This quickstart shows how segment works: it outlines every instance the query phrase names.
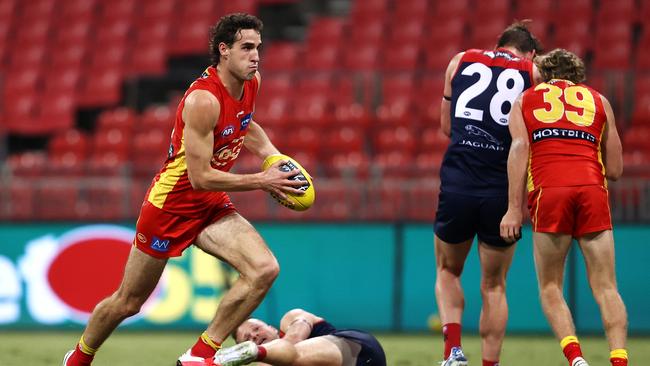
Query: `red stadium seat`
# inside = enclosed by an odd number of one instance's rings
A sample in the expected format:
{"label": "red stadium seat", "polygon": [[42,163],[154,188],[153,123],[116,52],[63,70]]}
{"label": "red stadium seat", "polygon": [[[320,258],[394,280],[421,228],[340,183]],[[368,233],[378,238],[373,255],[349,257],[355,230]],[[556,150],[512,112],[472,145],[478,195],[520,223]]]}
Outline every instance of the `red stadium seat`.
{"label": "red stadium seat", "polygon": [[434,18],[433,23],[439,20],[450,19],[455,19],[466,20],[468,16],[468,11],[466,10],[470,8],[469,0],[461,0],[457,1],[438,1],[434,3],[435,5],[432,10],[433,10],[432,17]]}
{"label": "red stadium seat", "polygon": [[242,12],[254,15],[257,15],[258,11],[258,0],[239,0],[235,2],[233,1],[227,1],[222,3],[222,7],[221,10],[222,14],[226,14]]}
{"label": "red stadium seat", "polygon": [[172,127],[175,121],[175,110],[171,110],[167,105],[151,105],[146,108],[134,126],[137,131],[141,131],[158,130],[162,131],[167,135],[171,134]]}
{"label": "red stadium seat", "polygon": [[307,31],[307,44],[313,45],[334,44],[339,44],[345,35],[346,29],[346,22],[345,18],[337,17],[314,17],[312,20]]}
{"label": "red stadium seat", "polygon": [[[58,4],[60,7],[58,16],[62,23],[72,21],[75,19],[92,17],[96,4],[96,0],[70,0]],[[111,8],[119,7],[121,3],[128,2],[123,0],[121,1],[111,1]],[[112,9],[102,9],[105,11],[109,11]],[[132,4],[134,2],[127,1]]]}
{"label": "red stadium seat", "polygon": [[172,33],[171,43],[169,49],[169,54],[176,56],[180,55],[199,54],[207,52],[208,48],[208,30],[212,23],[209,19],[204,19],[199,21],[183,22],[179,21],[178,25]]}
{"label": "red stadium seat", "polygon": [[368,185],[368,196],[374,199],[367,201],[365,206],[366,210],[363,216],[364,219],[377,220],[397,220],[403,218],[405,204],[402,187],[403,183],[400,179],[389,179],[391,180],[382,179],[376,184]]}
{"label": "red stadium seat", "polygon": [[438,182],[431,180],[426,180],[422,181],[417,181],[416,185],[405,191],[405,219],[419,221],[434,222],[436,211],[438,204],[438,198],[440,191]]}
{"label": "red stadium seat", "polygon": [[176,0],[148,0],[142,2],[140,12],[140,19],[162,19],[171,20],[172,17],[176,8]]}
{"label": "red stadium seat", "polygon": [[93,156],[100,156],[109,153],[115,154],[115,158],[123,162],[129,155],[131,141],[128,129],[113,127],[114,128],[98,129],[93,137]]}
{"label": "red stadium seat", "polygon": [[138,46],[133,50],[138,50],[130,54],[131,60],[127,63],[128,65],[127,74],[140,77],[145,76],[163,76],[167,69],[166,49],[157,43],[149,43],[145,45]]}
{"label": "red stadium seat", "polygon": [[74,125],[76,106],[75,94],[72,92],[67,93],[44,94],[41,99],[36,117],[37,121],[43,126],[43,131],[47,131],[49,132],[68,129]]}
{"label": "red stadium seat", "polygon": [[370,173],[370,157],[363,150],[356,151],[351,151],[327,154],[325,162],[325,171],[327,176],[335,177],[348,178],[346,179],[356,178],[364,180],[368,178]]}
{"label": "red stadium seat", "polygon": [[420,139],[419,143],[418,150],[423,153],[440,153],[446,151],[449,144],[449,138],[439,129],[434,127],[430,127],[420,131]]}
{"label": "red stadium seat", "polygon": [[331,44],[327,42],[322,44],[314,44],[313,47],[307,49],[303,58],[303,62],[301,62],[303,70],[308,71],[332,71],[337,68],[339,60],[339,45],[335,43]]}
{"label": "red stadium seat", "polygon": [[449,19],[441,19],[440,21],[432,22],[430,27],[425,34],[426,44],[430,45],[429,49],[452,48],[459,52],[465,35],[465,23],[462,19],[453,18]]}
{"label": "red stadium seat", "polygon": [[596,69],[608,69],[627,70],[630,66],[630,61],[632,52],[630,42],[621,42],[619,43],[613,43],[604,48],[599,47],[595,50],[593,66]]}
{"label": "red stadium seat", "polygon": [[418,69],[418,62],[420,59],[420,47],[418,42],[405,42],[397,45],[386,52],[384,52],[382,66],[383,71],[412,71]]}
{"label": "red stadium seat", "polygon": [[79,47],[83,49],[91,33],[92,18],[80,18],[78,19],[73,19],[57,24],[55,39],[55,43],[57,46],[57,53],[60,51],[58,47]]}
{"label": "red stadium seat", "polygon": [[354,23],[354,25],[350,31],[350,38],[353,48],[357,49],[358,45],[354,43],[365,45],[367,47],[379,47],[379,44],[384,36],[386,27],[383,21],[376,19],[371,19],[363,23]]}
{"label": "red stadium seat", "polygon": [[381,102],[376,110],[378,119],[384,124],[397,122],[402,123],[410,123],[414,114],[414,97],[416,93],[414,78],[410,73],[408,74],[388,75],[383,78],[381,89]]}
{"label": "red stadium seat", "polygon": [[[286,72],[293,71],[298,65],[298,58],[300,51],[300,44],[292,42],[273,42],[263,51],[260,64],[263,71],[278,72]],[[266,89],[266,78],[264,78],[264,84]]]}
{"label": "red stadium seat", "polygon": [[53,136],[49,143],[48,148],[49,156],[52,158],[56,158],[70,153],[81,158],[85,158],[89,152],[89,145],[88,136],[76,129],[69,129]]}
{"label": "red stadium seat", "polygon": [[[417,144],[416,136],[413,133],[409,128],[402,126],[396,127],[386,127],[379,129],[374,132],[374,150],[380,154],[386,154],[384,157],[388,163],[390,163],[397,159],[396,155],[388,155],[394,152],[405,153],[408,157],[414,152]],[[399,159],[404,158],[404,156],[400,156]]]}
{"label": "red stadium seat", "polygon": [[347,153],[352,152],[359,152],[364,151],[365,137],[365,132],[363,128],[355,126],[342,126],[344,127],[328,129],[323,138],[323,150],[325,154]]}
{"label": "red stadium seat", "polygon": [[15,177],[33,178],[41,176],[45,173],[47,165],[47,157],[42,151],[35,152],[30,151],[11,155],[7,158],[7,165],[12,176]]}
{"label": "red stadium seat", "polygon": [[26,68],[17,72],[9,73],[5,76],[3,81],[4,87],[2,91],[5,96],[26,92],[31,93],[36,87],[36,85],[41,83],[41,74],[39,69]]}
{"label": "red stadium seat", "polygon": [[51,56],[50,65],[53,69],[71,69],[80,70],[83,62],[85,62],[86,49],[84,44],[67,44],[62,46]]}
{"label": "red stadium seat", "polygon": [[577,0],[573,1],[558,1],[555,9],[555,13],[553,19],[555,22],[556,27],[578,22],[587,22],[591,21],[595,7],[592,0]]}
{"label": "red stadium seat", "polygon": [[500,17],[496,16],[487,21],[477,22],[473,23],[471,39],[465,43],[466,48],[493,49],[497,44],[499,36],[508,24],[506,17]]}
{"label": "red stadium seat", "polygon": [[47,220],[72,220],[79,219],[88,213],[88,206],[79,199],[79,189],[77,184],[71,181],[64,181],[59,184],[55,184],[51,183],[40,188],[37,192],[36,207],[37,205],[37,218]]}
{"label": "red stadium seat", "polygon": [[94,185],[87,188],[88,204],[92,209],[89,214],[95,220],[119,220],[130,214],[128,213],[129,207],[126,197],[128,197],[128,188],[123,179],[111,179],[103,181],[101,185]]}
{"label": "red stadium seat", "polygon": [[50,95],[57,94],[74,94],[76,93],[81,75],[81,71],[77,68],[69,67],[64,68],[48,68],[48,76],[44,81],[45,93]]}
{"label": "red stadium seat", "polygon": [[93,78],[84,79],[78,97],[79,106],[84,107],[114,105],[118,103],[121,97],[122,70],[118,68],[108,68],[97,74],[94,74],[92,68],[89,73],[97,76]]}
{"label": "red stadium seat", "polygon": [[32,220],[36,217],[35,212],[36,211],[35,206],[34,187],[21,179],[11,179],[7,188],[9,194],[8,197],[8,211],[7,216],[13,220]]}
{"label": "red stadium seat", "polygon": [[379,45],[367,44],[363,44],[359,45],[355,44],[347,45],[348,49],[343,50],[343,68],[350,71],[374,71],[378,65],[378,57],[380,49]]}
{"label": "red stadium seat", "polygon": [[118,128],[122,130],[128,131],[132,130],[136,123],[137,116],[134,110],[126,107],[118,107],[120,108],[111,109],[103,111],[98,117],[97,122],[97,129],[105,129]]}

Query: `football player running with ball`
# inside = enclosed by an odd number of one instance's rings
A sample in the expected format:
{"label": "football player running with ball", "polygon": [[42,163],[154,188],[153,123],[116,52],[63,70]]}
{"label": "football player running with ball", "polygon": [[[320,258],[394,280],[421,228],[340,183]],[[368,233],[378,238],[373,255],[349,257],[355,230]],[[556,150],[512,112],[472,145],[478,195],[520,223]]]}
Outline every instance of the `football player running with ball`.
{"label": "football player running with ball", "polygon": [[577,56],[563,49],[556,49],[536,61],[545,82],[527,91],[515,102],[509,126],[513,139],[508,160],[509,192],[509,208],[501,223],[501,235],[511,243],[520,235],[524,189],[528,187],[528,205],[533,226],[534,256],[543,310],[561,346],[570,366],[588,366],[583,357],[570,311],[563,296],[563,281],[566,258],[573,239],[577,240],[585,260],[589,284],[600,310],[610,348],[610,361],[612,366],[627,366],[627,353],[625,349],[627,334],[627,318],[625,306],[617,289],[614,258],[614,245],[606,179],[616,180],[621,176],[623,168],[621,143],[616,127],[613,111],[607,99],[595,90],[583,84],[585,77],[584,63]]}
{"label": "football player running with ball", "polygon": [[441,166],[441,189],[435,223],[436,297],[444,334],[444,366],[464,366],[468,363],[461,347],[461,321],[464,309],[464,297],[460,279],[466,258],[476,235],[481,266],[481,295],[483,301],[479,327],[482,345],[483,366],[493,366],[498,364],[508,316],[505,288],[506,275],[511,263],[515,245],[504,241],[499,234],[499,221],[507,208],[507,159],[510,142],[508,120],[511,107],[519,94],[540,80],[537,71],[531,60],[542,47],[523,23],[515,23],[503,31],[494,50],[471,49],[454,56],[447,67],[443,98],[441,105],[441,129],[452,138]]}
{"label": "football player running with ball", "polygon": [[278,262],[261,237],[249,222],[239,215],[225,192],[236,191],[265,190],[283,199],[290,195],[300,196],[303,183],[289,178],[298,174],[299,170],[281,171],[282,160],[277,161],[268,169],[256,174],[233,174],[229,172],[243,146],[262,159],[279,153],[258,123],[252,119],[255,101],[261,81],[258,71],[262,24],[256,17],[246,14],[231,14],[223,17],[210,31],[210,46],[213,63],[187,90],[178,107],[168,157],[146,194],[136,226],[137,234],[125,268],[122,283],[116,292],[96,306],[77,346],[64,357],[63,366],[89,366],[96,351],[122,321],[138,313],[156,286],[169,258],[181,255],[192,243],[207,253],[228,263],[240,273],[240,277],[222,299],[213,319],[194,345],[177,360],[179,366],[200,366],[211,360],[223,341],[259,304],[280,272]]}

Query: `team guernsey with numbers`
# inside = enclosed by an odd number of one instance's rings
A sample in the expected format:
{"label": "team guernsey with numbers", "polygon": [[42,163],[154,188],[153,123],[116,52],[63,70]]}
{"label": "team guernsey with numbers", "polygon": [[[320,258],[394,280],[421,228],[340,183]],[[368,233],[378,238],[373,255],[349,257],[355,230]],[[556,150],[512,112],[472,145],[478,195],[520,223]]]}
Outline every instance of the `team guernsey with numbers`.
{"label": "team guernsey with numbers", "polygon": [[[565,80],[551,80],[546,83],[542,83],[524,93],[522,97],[522,110],[530,144],[530,152],[527,187],[529,194],[529,205],[534,231],[571,234],[578,238],[587,233],[612,229],[606,183],[605,170],[601,155],[601,139],[607,122],[607,118],[600,94],[586,85],[573,83]],[[578,215],[575,219],[574,212]]]}
{"label": "team guernsey with numbers", "polygon": [[441,191],[435,225],[436,236],[449,243],[460,243],[477,234],[480,240],[494,246],[508,246],[499,233],[499,220],[507,209],[507,160],[511,139],[508,128],[509,115],[515,100],[524,91],[533,85],[533,64],[530,60],[516,56],[504,48],[493,50],[470,49],[463,54],[451,82],[452,92],[450,98],[451,141],[444,157],[440,171],[441,181]]}
{"label": "team guernsey with numbers", "polygon": [[244,139],[251,121],[258,88],[257,77],[244,82],[244,91],[240,100],[235,100],[228,92],[222,83],[214,67],[208,67],[200,77],[192,83],[182,99],[177,110],[167,158],[162,168],[153,181],[145,197],[137,224],[134,244],[150,255],[163,258],[181,255],[182,251],[194,242],[197,236],[204,227],[235,211],[226,192],[200,191],[193,188],[188,177],[183,133],[185,125],[182,115],[186,97],[194,90],[206,90],[213,94],[220,103],[221,111],[214,130],[213,156],[211,162],[212,168],[223,171],[230,171],[243,145]]}

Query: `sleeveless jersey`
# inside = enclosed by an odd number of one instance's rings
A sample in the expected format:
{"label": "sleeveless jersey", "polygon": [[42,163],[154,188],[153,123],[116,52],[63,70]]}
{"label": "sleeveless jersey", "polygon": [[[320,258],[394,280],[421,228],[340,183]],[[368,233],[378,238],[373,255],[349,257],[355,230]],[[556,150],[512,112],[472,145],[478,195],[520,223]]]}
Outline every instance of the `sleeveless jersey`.
{"label": "sleeveless jersey", "polygon": [[181,100],[178,106],[167,159],[159,173],[155,177],[147,194],[147,200],[155,206],[169,212],[190,217],[199,217],[214,205],[224,193],[218,192],[194,190],[188,178],[185,155],[184,124],[182,113],[186,98],[193,90],[206,90],[213,94],[219,102],[221,107],[220,114],[214,130],[213,156],[211,160],[211,167],[225,172],[230,170],[241,149],[252,118],[254,104],[258,89],[258,82],[256,78],[244,82],[243,94],[240,100],[234,99],[228,92],[218,76],[216,68],[208,67],[200,77],[192,83]]}
{"label": "sleeveless jersey", "polygon": [[586,185],[606,185],[605,172],[601,157],[600,142],[607,122],[607,118],[600,94],[588,86],[564,80],[551,80],[525,92],[522,98],[522,110],[530,144],[530,156],[528,172],[528,190],[532,191],[538,187],[562,187]]}
{"label": "sleeveless jersey", "polygon": [[507,195],[507,160],[511,139],[508,128],[509,115],[516,97],[533,84],[533,63],[529,60],[520,58],[504,49],[490,51],[473,49],[465,52],[451,81],[452,92],[451,99],[451,141],[445,154],[441,168],[441,190],[475,196],[498,196]]}

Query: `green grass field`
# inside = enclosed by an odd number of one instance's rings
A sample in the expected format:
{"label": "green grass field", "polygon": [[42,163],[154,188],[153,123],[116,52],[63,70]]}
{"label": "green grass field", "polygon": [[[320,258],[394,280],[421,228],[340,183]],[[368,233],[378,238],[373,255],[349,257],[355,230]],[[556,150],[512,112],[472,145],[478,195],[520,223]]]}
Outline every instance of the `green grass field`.
{"label": "green grass field", "polygon": [[[177,356],[193,343],[197,333],[171,332],[118,332],[111,337],[100,351],[94,366],[173,366]],[[59,366],[63,355],[77,340],[79,333],[67,332],[5,332],[0,332],[0,366]],[[441,340],[439,335],[403,335],[388,334],[377,336],[386,350],[389,366],[435,366],[440,360]],[[505,343],[501,362],[502,366],[566,366],[567,364],[555,340],[547,336],[508,336]],[[585,355],[591,366],[609,366],[607,345],[603,337],[596,338],[582,337],[581,341]],[[632,366],[650,366],[650,338],[630,338],[628,347]],[[480,344],[477,336],[463,337],[463,346],[471,366],[480,366]]]}

